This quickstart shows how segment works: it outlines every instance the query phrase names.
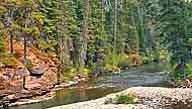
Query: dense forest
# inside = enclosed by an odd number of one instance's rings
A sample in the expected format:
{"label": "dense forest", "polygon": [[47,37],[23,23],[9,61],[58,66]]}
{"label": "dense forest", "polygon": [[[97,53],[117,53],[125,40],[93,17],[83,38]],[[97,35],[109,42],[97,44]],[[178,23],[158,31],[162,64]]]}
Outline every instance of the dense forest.
{"label": "dense forest", "polygon": [[187,81],[192,86],[190,82],[192,79],[192,5],[191,0],[0,0],[0,87],[0,107],[1,105],[1,98],[10,94],[21,91],[24,95],[28,96],[24,90],[28,90],[32,91],[38,89],[38,93],[33,95],[41,95],[40,92],[51,89],[56,85],[64,83],[68,81],[84,79],[87,80],[99,77],[105,74],[118,73],[125,71],[131,68],[145,65],[162,63],[168,68],[169,76],[174,82]]}
{"label": "dense forest", "polygon": [[[192,79],[192,45],[192,18],[192,3],[188,0],[1,0],[0,5],[0,74],[5,73],[5,69],[24,69],[31,72],[34,66],[34,63],[42,67],[41,63],[35,63],[31,57],[31,53],[35,54],[45,62],[49,63],[51,59],[57,69],[55,72],[57,75],[57,83],[64,82],[67,78],[71,78],[76,75],[90,77],[96,77],[104,73],[113,72],[118,72],[121,70],[154,62],[167,62],[171,65],[169,68],[171,77],[178,80]],[[25,82],[26,73],[20,74]]]}

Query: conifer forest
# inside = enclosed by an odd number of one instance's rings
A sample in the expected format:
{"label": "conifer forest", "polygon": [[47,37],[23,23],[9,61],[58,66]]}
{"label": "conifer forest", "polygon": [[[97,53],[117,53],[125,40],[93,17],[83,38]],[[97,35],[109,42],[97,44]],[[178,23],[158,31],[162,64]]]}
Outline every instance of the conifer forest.
{"label": "conifer forest", "polygon": [[192,4],[191,0],[0,0],[0,109],[98,109],[192,109],[192,11]]}

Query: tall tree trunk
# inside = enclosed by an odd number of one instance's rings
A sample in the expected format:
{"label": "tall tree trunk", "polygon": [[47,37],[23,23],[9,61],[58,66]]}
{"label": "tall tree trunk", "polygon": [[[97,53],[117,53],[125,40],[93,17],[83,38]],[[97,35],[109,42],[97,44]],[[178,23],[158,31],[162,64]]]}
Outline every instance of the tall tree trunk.
{"label": "tall tree trunk", "polygon": [[[26,38],[27,36],[26,35],[28,34],[24,34],[24,63],[26,71],[25,69],[26,72],[27,70],[26,66],[27,68],[27,42]],[[26,78],[25,74],[24,73],[23,80],[23,84],[22,85],[25,90]]]}
{"label": "tall tree trunk", "polygon": [[57,75],[57,84],[60,84],[61,82],[61,76],[64,70],[63,71],[64,67],[64,53],[63,52],[64,48],[63,44],[64,46],[63,41],[63,37],[59,35],[58,39],[59,43],[58,41],[59,47],[59,51],[58,49],[59,53],[59,58],[60,62]]}
{"label": "tall tree trunk", "polygon": [[25,32],[24,37],[24,65],[27,65],[27,38],[26,40],[27,34]]}
{"label": "tall tree trunk", "polygon": [[60,62],[59,68],[58,71],[59,69],[57,76],[57,81],[59,85],[61,82],[61,76],[65,71],[65,69],[69,66],[70,62],[69,53],[67,41],[69,40],[67,38],[64,34],[64,36],[60,33],[58,34],[60,34],[58,38],[59,50],[58,49],[59,53],[59,55],[58,53]]}
{"label": "tall tree trunk", "polygon": [[[102,27],[104,26],[103,25],[105,17],[103,16],[105,16],[104,12],[105,6],[105,0],[101,0],[101,15],[102,23]],[[102,29],[103,29],[104,28],[102,28]]]}
{"label": "tall tree trunk", "polygon": [[11,31],[10,33],[10,52],[12,55],[14,50],[13,49],[13,35]]}
{"label": "tall tree trunk", "polygon": [[61,82],[61,76],[65,71],[65,69],[69,66],[70,62],[69,49],[68,44],[67,29],[66,25],[67,27],[66,21],[67,23],[66,13],[67,15],[66,10],[67,8],[65,6],[64,0],[60,0],[59,3],[59,11],[60,9],[62,13],[61,13],[60,17],[61,17],[60,21],[59,21],[57,26],[58,34],[58,55],[60,62],[57,75],[57,83],[60,84]]}
{"label": "tall tree trunk", "polygon": [[82,30],[83,28],[82,33],[82,43],[83,41],[80,53],[80,67],[84,67],[85,63],[85,62],[87,59],[87,53],[88,43],[87,45],[88,41],[88,33],[87,35],[88,25],[89,11],[90,7],[88,6],[90,5],[89,2],[91,1],[87,0],[84,0],[85,5],[84,12],[84,17],[83,26]]}
{"label": "tall tree trunk", "polygon": [[113,65],[115,64],[115,60],[116,56],[115,58],[116,54],[116,42],[117,38],[116,40],[117,34],[117,10],[118,2],[119,1],[115,0],[114,5],[114,16],[113,29],[113,55],[112,53],[113,57]]}
{"label": "tall tree trunk", "polygon": [[[14,13],[12,9],[14,9],[12,7],[8,10],[7,15],[7,26],[9,29],[9,33],[10,39],[9,37],[10,49],[10,53],[13,54],[13,33],[12,32],[14,31],[11,31],[11,27],[13,22],[13,15]],[[10,7],[9,5],[8,7]]]}
{"label": "tall tree trunk", "polygon": [[[24,41],[24,64],[25,66],[26,72],[28,69],[26,68],[27,66],[27,38],[29,34],[26,32],[25,31],[23,35]],[[25,10],[27,15],[26,17],[25,26],[24,28],[26,28],[24,29],[28,28],[29,21],[30,15],[30,9],[29,8],[25,8],[27,9]],[[22,85],[25,90],[26,88],[25,89],[26,80],[26,76],[24,73],[23,80],[23,84]]]}

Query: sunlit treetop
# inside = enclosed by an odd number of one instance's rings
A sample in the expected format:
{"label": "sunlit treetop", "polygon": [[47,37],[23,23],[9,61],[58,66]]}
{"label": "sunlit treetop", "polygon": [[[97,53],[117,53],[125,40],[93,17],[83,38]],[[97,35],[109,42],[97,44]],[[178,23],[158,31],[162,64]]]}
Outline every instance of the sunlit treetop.
{"label": "sunlit treetop", "polygon": [[183,0],[186,2],[190,3],[192,0]]}

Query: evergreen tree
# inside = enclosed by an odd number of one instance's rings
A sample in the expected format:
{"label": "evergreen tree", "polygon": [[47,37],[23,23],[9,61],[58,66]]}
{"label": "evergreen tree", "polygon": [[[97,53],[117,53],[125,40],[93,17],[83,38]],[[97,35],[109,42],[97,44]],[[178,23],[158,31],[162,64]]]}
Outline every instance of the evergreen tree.
{"label": "evergreen tree", "polygon": [[189,20],[190,14],[185,14],[189,11],[190,11],[187,3],[185,1],[181,0],[177,0],[173,1],[169,0],[163,0],[165,1],[160,1],[161,11],[162,12],[160,16],[161,17],[160,22],[160,27],[162,31],[161,32],[163,36],[164,42],[165,44],[166,42],[168,50],[170,53],[170,61],[174,69],[174,71],[173,72],[175,77],[179,79],[185,79],[187,78],[186,65],[189,61],[190,62],[191,55],[190,54],[190,48],[187,43],[190,38],[190,35],[187,33],[190,33],[191,30],[187,29],[187,28],[192,25],[189,23],[185,23]]}

